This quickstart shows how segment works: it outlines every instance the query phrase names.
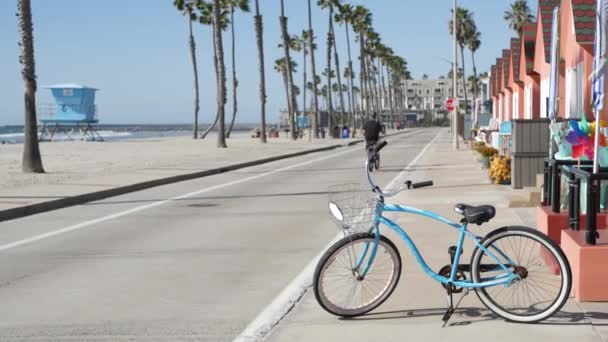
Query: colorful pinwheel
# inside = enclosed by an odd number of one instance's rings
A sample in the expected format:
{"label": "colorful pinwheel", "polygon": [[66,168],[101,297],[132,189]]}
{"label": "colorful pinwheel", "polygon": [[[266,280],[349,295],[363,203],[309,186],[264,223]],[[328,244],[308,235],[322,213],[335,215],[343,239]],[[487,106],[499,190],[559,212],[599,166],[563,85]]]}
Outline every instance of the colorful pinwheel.
{"label": "colorful pinwheel", "polygon": [[[583,113],[580,123],[575,120],[570,120],[570,131],[566,137],[566,141],[572,146],[572,156],[575,160],[585,156],[588,160],[592,160],[594,156],[594,137],[596,126],[595,122],[588,123],[585,115]],[[606,139],[604,135],[600,133],[599,140],[599,145],[602,147],[606,147]],[[604,127],[607,125],[601,120],[600,126]]]}

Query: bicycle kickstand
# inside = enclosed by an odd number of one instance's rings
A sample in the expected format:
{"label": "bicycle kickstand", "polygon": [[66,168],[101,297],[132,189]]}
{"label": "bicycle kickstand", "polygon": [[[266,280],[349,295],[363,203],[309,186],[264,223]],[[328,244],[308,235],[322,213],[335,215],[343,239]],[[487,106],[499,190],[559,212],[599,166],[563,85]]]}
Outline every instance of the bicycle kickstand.
{"label": "bicycle kickstand", "polygon": [[447,292],[448,308],[442,319],[444,323],[442,327],[445,327],[447,323],[453,314],[455,310],[453,304],[453,298],[452,285],[448,283]]}
{"label": "bicycle kickstand", "polygon": [[463,294],[456,304],[456,306],[453,305],[453,295],[452,286],[454,285],[449,284],[447,290],[448,296],[448,308],[442,319],[443,323],[444,321],[442,328],[445,327],[457,308],[458,308],[460,304],[466,295],[468,295],[468,289],[464,289],[464,293]]}

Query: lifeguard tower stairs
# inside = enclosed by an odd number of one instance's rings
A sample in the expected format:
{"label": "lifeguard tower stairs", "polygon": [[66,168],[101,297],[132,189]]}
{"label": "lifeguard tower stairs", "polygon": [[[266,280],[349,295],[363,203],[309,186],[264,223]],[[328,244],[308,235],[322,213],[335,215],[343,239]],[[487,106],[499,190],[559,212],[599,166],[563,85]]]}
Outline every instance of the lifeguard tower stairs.
{"label": "lifeguard tower stairs", "polygon": [[61,84],[47,87],[45,87],[51,90],[55,103],[44,106],[40,111],[40,131],[39,141],[53,141],[57,133],[66,133],[66,139],[71,140],[75,138],[88,141],[104,141],[103,137],[97,132],[96,125],[98,124],[97,107],[95,103],[95,93],[98,89],[92,88],[77,84]]}

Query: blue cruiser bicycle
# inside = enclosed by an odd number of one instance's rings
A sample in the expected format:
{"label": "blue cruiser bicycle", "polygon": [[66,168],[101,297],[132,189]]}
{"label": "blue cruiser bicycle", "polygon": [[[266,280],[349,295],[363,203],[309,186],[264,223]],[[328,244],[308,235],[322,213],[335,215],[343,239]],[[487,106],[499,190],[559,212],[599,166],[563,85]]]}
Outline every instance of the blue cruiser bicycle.
{"label": "blue cruiser bicycle", "polygon": [[[572,282],[570,266],[562,250],[546,236],[532,228],[510,226],[494,230],[484,236],[477,236],[468,230],[468,224],[480,225],[490,221],[495,216],[495,208],[489,205],[477,206],[457,204],[454,210],[463,216],[460,222],[456,223],[432,212],[406,206],[385,203],[385,198],[394,196],[404,190],[414,189],[433,185],[432,181],[417,183],[407,182],[399,190],[389,193],[374,184],[369,172],[370,157],[366,163],[367,177],[372,189],[363,190],[345,186],[330,190],[329,210],[345,236],[329,248],[319,261],[314,274],[314,293],[319,304],[329,313],[344,317],[353,317],[365,314],[379,306],[388,299],[398,284],[402,268],[402,260],[396,245],[380,232],[380,224],[388,227],[402,238],[425,273],[444,287],[448,297],[448,307],[443,319],[445,326],[460,302],[454,306],[453,294],[463,293],[461,300],[473,288],[483,304],[491,311],[509,321],[524,323],[537,322],[546,319],[559,311],[568,299]],[[386,212],[399,212],[420,215],[434,219],[459,231],[457,244],[448,248],[450,263],[436,272],[430,268],[405,230],[382,214]],[[465,238],[470,239],[474,245],[469,265],[460,263]],[[387,145],[384,141],[376,148],[375,153]]]}

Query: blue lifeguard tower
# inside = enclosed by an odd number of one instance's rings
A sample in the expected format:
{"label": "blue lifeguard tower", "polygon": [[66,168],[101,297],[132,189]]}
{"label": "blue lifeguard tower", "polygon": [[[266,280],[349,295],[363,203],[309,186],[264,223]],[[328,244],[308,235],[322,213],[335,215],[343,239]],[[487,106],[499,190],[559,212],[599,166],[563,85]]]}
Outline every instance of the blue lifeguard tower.
{"label": "blue lifeguard tower", "polygon": [[55,135],[59,131],[67,131],[67,138],[70,139],[75,132],[81,134],[81,140],[103,141],[103,139],[94,126],[98,123],[97,110],[95,102],[95,94],[98,89],[92,88],[77,84],[60,84],[46,87],[50,89],[55,100],[55,104],[48,107],[47,112],[42,114],[40,121],[42,125],[39,141],[52,141]]}

